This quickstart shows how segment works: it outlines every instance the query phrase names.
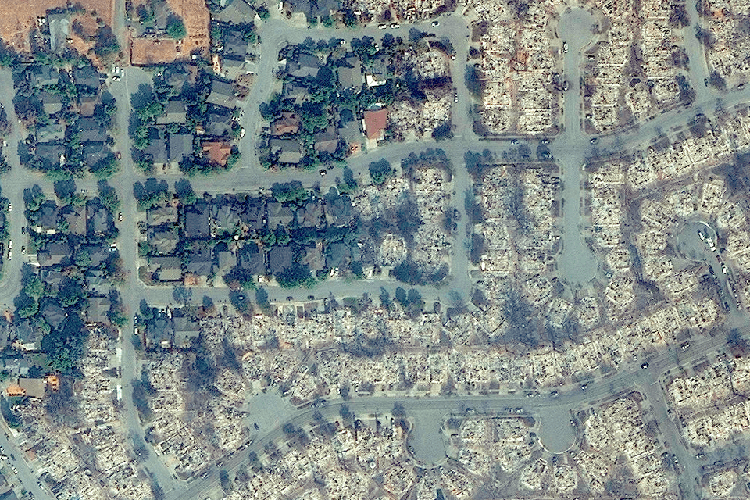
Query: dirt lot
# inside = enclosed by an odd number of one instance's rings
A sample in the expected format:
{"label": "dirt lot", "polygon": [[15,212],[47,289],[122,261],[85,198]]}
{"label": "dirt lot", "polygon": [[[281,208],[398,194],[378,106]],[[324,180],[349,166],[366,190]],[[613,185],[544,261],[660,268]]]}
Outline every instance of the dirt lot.
{"label": "dirt lot", "polygon": [[[19,8],[19,3],[7,0],[1,0],[0,5],[0,36],[7,43],[18,50],[29,51],[28,32],[36,23],[36,18],[44,16],[47,10],[59,7],[65,7],[67,0],[26,0],[21,3],[23,8]],[[100,18],[108,25],[112,26],[113,8],[114,0],[76,0],[86,11],[95,12],[96,17]]]}
{"label": "dirt lot", "polygon": [[[182,18],[187,32],[186,38],[178,42],[166,37],[158,38],[134,38],[131,43],[131,65],[148,65],[188,58],[193,51],[198,50],[204,51],[210,47],[210,14],[204,0],[167,0],[170,10]],[[134,2],[135,5],[144,2]]]}
{"label": "dirt lot", "polygon": [[184,42],[184,52],[189,53],[197,49],[207,49],[210,44],[210,14],[204,0],[168,0],[168,4],[171,10],[182,18],[186,28],[187,36]]}
{"label": "dirt lot", "polygon": [[136,65],[148,65],[160,63],[169,62],[189,56],[190,55],[182,51],[179,43],[173,39],[169,38],[134,38],[131,43],[131,64]]}

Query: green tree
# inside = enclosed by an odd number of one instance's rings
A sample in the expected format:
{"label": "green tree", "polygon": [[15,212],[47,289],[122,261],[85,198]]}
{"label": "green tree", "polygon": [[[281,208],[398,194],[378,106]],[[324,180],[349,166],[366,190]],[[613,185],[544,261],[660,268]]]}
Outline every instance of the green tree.
{"label": "green tree", "polygon": [[179,40],[185,37],[187,33],[185,26],[181,18],[175,15],[173,15],[168,18],[166,29],[167,34],[172,38]]}

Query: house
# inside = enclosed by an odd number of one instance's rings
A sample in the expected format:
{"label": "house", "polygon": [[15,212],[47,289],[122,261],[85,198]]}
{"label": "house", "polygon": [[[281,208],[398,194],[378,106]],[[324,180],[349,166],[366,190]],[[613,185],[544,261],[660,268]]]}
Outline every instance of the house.
{"label": "house", "polygon": [[221,231],[234,232],[239,226],[241,222],[239,210],[241,208],[235,204],[233,199],[223,198],[217,198],[211,206],[211,218],[217,231]]}
{"label": "house", "polygon": [[322,243],[319,242],[317,245],[305,248],[306,252],[300,264],[306,265],[314,273],[325,269],[325,258],[322,249]]}
{"label": "house", "polygon": [[298,141],[291,139],[278,139],[274,138],[270,140],[270,148],[272,154],[279,154],[278,163],[295,164],[299,163],[303,155],[300,143]]}
{"label": "house", "polygon": [[164,224],[177,224],[178,212],[177,207],[168,204],[157,208],[152,208],[147,211],[147,223],[152,226],[156,226]]}
{"label": "house", "polygon": [[52,94],[48,92],[44,91],[41,92],[39,97],[42,103],[44,110],[46,114],[51,115],[60,112],[63,108],[63,104],[61,96],[56,94]]}
{"label": "house", "polygon": [[89,323],[97,323],[104,324],[109,323],[108,314],[111,304],[108,298],[104,297],[89,297],[86,312],[86,316]]}
{"label": "house", "polygon": [[41,341],[43,336],[41,330],[33,327],[30,320],[26,319],[17,324],[14,325],[14,333],[13,335],[17,341],[20,348],[26,351],[38,351],[41,347]]}
{"label": "house", "polygon": [[237,22],[238,19],[253,19],[255,15],[255,11],[251,8],[245,0],[229,0],[224,4],[225,6],[219,12],[212,14],[212,19],[220,22],[229,23]]}
{"label": "house", "polygon": [[91,117],[95,114],[96,106],[99,102],[98,97],[92,96],[88,96],[80,95],[78,107],[79,107],[79,114],[83,117]]}
{"label": "house", "polygon": [[248,55],[248,43],[241,32],[234,30],[225,32],[223,44],[224,46],[222,55],[232,57],[232,56],[243,59]]}
{"label": "house", "polygon": [[180,162],[187,156],[191,155],[193,152],[193,134],[170,134],[169,141],[169,160],[172,162]]}
{"label": "house", "polygon": [[269,228],[274,229],[279,225],[288,226],[294,218],[294,211],[289,207],[277,202],[269,202],[267,205],[268,217],[267,217]]}
{"label": "house", "polygon": [[228,135],[232,129],[232,114],[227,108],[217,107],[211,107],[208,114],[206,129],[207,134],[215,136],[219,136]]}
{"label": "house", "polygon": [[83,144],[83,155],[85,164],[90,168],[94,167],[102,162],[112,157],[112,153],[108,146],[103,142],[87,142]]}
{"label": "house", "polygon": [[42,203],[42,204],[37,212],[36,226],[42,231],[53,230],[57,228],[60,209],[53,200],[48,200]]}
{"label": "house", "polygon": [[337,150],[338,144],[338,137],[334,128],[329,126],[325,131],[315,135],[314,140],[315,138],[314,148],[317,153],[326,152],[332,154]]}
{"label": "house", "polygon": [[45,283],[45,287],[53,294],[57,294],[58,293],[64,277],[61,271],[54,269],[41,269],[39,273],[41,280]]}
{"label": "house", "polygon": [[281,117],[271,123],[271,136],[277,137],[288,134],[296,134],[299,129],[300,121],[299,117],[295,112],[286,111],[281,113]]}
{"label": "house", "polygon": [[359,124],[350,110],[342,110],[340,117],[339,128],[337,129],[337,133],[346,143],[349,147],[349,153],[353,154],[360,151],[363,140],[363,136]]}
{"label": "house", "polygon": [[348,196],[341,196],[336,193],[333,186],[326,197],[326,216],[329,224],[331,225],[342,226],[348,224],[351,220],[353,216],[353,208],[351,200]]}
{"label": "house", "polygon": [[265,274],[266,271],[265,258],[264,254],[260,250],[257,244],[250,242],[246,242],[244,246],[239,249],[239,266],[254,275],[258,275]]}
{"label": "house", "polygon": [[103,271],[89,269],[85,275],[86,287],[89,293],[94,293],[100,295],[107,296],[112,288],[110,281],[104,275]]}
{"label": "house", "polygon": [[167,282],[180,280],[182,276],[181,261],[178,257],[151,257],[149,261],[150,268],[154,270],[155,279],[159,281]]}
{"label": "house", "polygon": [[59,210],[59,216],[64,220],[67,225],[67,233],[78,235],[86,235],[86,219],[83,207],[78,207],[71,205],[67,205]]}
{"label": "house", "polygon": [[65,126],[63,123],[51,122],[46,125],[37,127],[36,134],[36,138],[38,143],[54,141],[62,141],[65,137]]}
{"label": "house", "polygon": [[198,241],[193,244],[189,256],[189,260],[186,268],[188,273],[191,273],[200,276],[208,276],[214,272],[212,247],[208,241]]}
{"label": "house", "polygon": [[265,215],[266,206],[265,205],[265,198],[257,198],[247,197],[244,211],[240,213],[241,221],[246,224],[250,230],[257,231],[261,230],[265,225],[266,220]]}
{"label": "house", "polygon": [[320,17],[329,16],[337,12],[341,9],[342,5],[339,0],[287,0],[282,3],[284,10],[291,12],[299,12],[304,13],[308,20]]}
{"label": "house", "polygon": [[212,163],[222,166],[226,166],[231,153],[231,146],[228,142],[222,141],[205,141],[202,145],[202,150],[205,157]]}
{"label": "house", "polygon": [[318,202],[308,201],[304,206],[296,211],[297,220],[300,227],[317,228],[322,226],[324,219],[324,213],[323,208]]}
{"label": "house", "polygon": [[308,91],[306,87],[293,83],[288,82],[284,84],[283,91],[282,96],[283,94],[284,101],[288,102],[290,101],[294,104],[298,105],[303,103],[308,96]]}
{"label": "house", "polygon": [[159,124],[184,124],[187,120],[187,105],[182,101],[173,101],[168,101],[163,114],[157,118],[156,123]]}
{"label": "house", "polygon": [[349,248],[346,244],[339,242],[328,245],[326,252],[326,264],[329,269],[336,269],[343,266],[350,256],[350,252]]}
{"label": "house", "polygon": [[75,68],[73,71],[73,78],[76,85],[88,87],[95,90],[99,88],[101,80],[103,79],[96,69],[92,66],[85,66],[81,68]]}
{"label": "house", "polygon": [[101,126],[99,122],[94,117],[82,118],[77,121],[78,135],[79,142],[104,142],[107,138],[107,132],[105,128]]}
{"label": "house", "polygon": [[57,242],[48,244],[45,250],[38,252],[37,259],[40,266],[45,267],[69,263],[72,252],[70,246],[65,242]]}
{"label": "house", "polygon": [[100,244],[99,245],[93,244],[81,245],[76,252],[76,258],[82,253],[87,254],[91,264],[85,267],[95,268],[106,262],[110,254],[108,248]]}
{"label": "house", "polygon": [[238,261],[237,254],[231,251],[227,250],[217,251],[218,264],[219,270],[224,272],[237,266]]}
{"label": "house", "polygon": [[10,375],[15,377],[22,376],[27,376],[30,368],[31,367],[28,361],[22,358],[6,358],[2,360],[4,364],[3,371],[10,373]]}
{"label": "house", "polygon": [[161,255],[174,253],[177,247],[179,240],[179,236],[175,230],[169,228],[164,230],[156,229],[151,229],[149,233],[148,242],[153,249],[154,252]]}
{"label": "house", "polygon": [[65,321],[67,314],[65,310],[53,302],[47,301],[40,308],[41,315],[48,324],[54,329],[59,329],[63,322]]}
{"label": "house", "polygon": [[102,206],[96,203],[89,202],[86,206],[87,225],[90,232],[96,235],[102,235],[108,233],[113,225],[113,221],[110,213]]}
{"label": "house", "polygon": [[144,154],[149,155],[155,164],[162,165],[168,161],[167,144],[165,136],[165,132],[162,128],[151,127],[148,132],[149,134],[149,144],[144,150]]}
{"label": "house", "polygon": [[199,201],[185,209],[184,228],[186,238],[207,238],[211,236],[210,227],[210,210],[208,204],[203,201]]}
{"label": "house", "polygon": [[47,23],[50,34],[49,43],[50,41],[50,48],[53,53],[60,53],[67,47],[67,39],[70,33],[70,18],[69,13],[64,12],[62,13],[51,13],[47,15]]}
{"label": "house", "polygon": [[287,72],[292,76],[296,78],[316,77],[321,66],[321,61],[317,56],[303,53],[298,56],[296,61],[291,61],[287,63]]}
{"label": "house", "polygon": [[339,84],[345,89],[353,89],[358,92],[362,86],[362,66],[358,57],[349,57],[345,60],[347,65],[338,67],[337,69]]}
{"label": "house", "polygon": [[45,398],[45,379],[31,378],[19,378],[18,386],[20,387],[26,397],[41,399]]}
{"label": "house", "polygon": [[235,94],[232,84],[223,82],[217,79],[212,80],[211,91],[205,101],[209,104],[231,108],[235,107]]}
{"label": "house", "polygon": [[287,246],[275,246],[268,252],[269,260],[269,269],[270,273],[275,275],[281,273],[293,265],[293,251],[291,247]]}
{"label": "house", "polygon": [[62,160],[66,154],[66,148],[62,143],[56,142],[43,142],[37,144],[35,148],[35,154],[37,158],[41,160],[47,167],[60,165],[63,160]]}
{"label": "house", "polygon": [[164,349],[169,349],[172,345],[172,341],[174,332],[171,320],[163,313],[159,313],[155,319],[147,324],[145,338],[146,346],[150,348],[160,347]]}
{"label": "house", "polygon": [[200,334],[200,325],[199,321],[191,316],[179,316],[175,314],[172,319],[175,346],[179,348],[190,348],[192,345],[194,340],[198,338]]}
{"label": "house", "polygon": [[366,111],[364,114],[363,124],[367,138],[372,141],[382,140],[384,137],[384,133],[387,126],[387,120],[388,114],[387,109],[384,108],[376,111]]}
{"label": "house", "polygon": [[36,65],[38,66],[33,66],[29,74],[31,86],[38,87],[49,85],[57,85],[59,81],[59,71],[51,66],[43,65]]}

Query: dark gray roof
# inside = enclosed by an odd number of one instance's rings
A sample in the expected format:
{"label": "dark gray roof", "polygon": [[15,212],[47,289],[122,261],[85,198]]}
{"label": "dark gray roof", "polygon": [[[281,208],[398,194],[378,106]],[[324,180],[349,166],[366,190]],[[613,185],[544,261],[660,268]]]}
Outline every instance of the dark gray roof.
{"label": "dark gray roof", "polygon": [[187,271],[200,276],[208,276],[213,270],[213,260],[212,249],[208,241],[201,242],[197,242],[191,249],[189,259],[187,266]]}
{"label": "dark gray roof", "polygon": [[290,75],[297,78],[312,77],[317,76],[318,71],[322,64],[318,57],[310,54],[303,54],[305,53],[299,55],[297,59],[288,62],[287,66],[287,70]]}
{"label": "dark gray roof", "polygon": [[349,247],[343,243],[334,243],[329,245],[326,251],[326,263],[328,268],[339,268],[350,255]]}
{"label": "dark gray roof", "polygon": [[246,205],[244,210],[241,214],[241,220],[248,225],[251,229],[258,230],[262,229],[264,227],[265,213],[265,198],[247,198]]}
{"label": "dark gray roof", "polygon": [[206,127],[206,133],[210,135],[221,136],[231,132],[232,119],[231,114],[226,108],[216,107],[209,111]]}
{"label": "dark gray roof", "polygon": [[47,85],[56,85],[59,81],[59,72],[58,70],[48,66],[43,66],[39,65],[32,68],[29,74],[32,85],[38,86]]}
{"label": "dark gray roof", "polygon": [[183,101],[169,101],[166,106],[163,115],[157,118],[157,124],[165,124],[174,123],[181,124],[186,122],[187,108]]}
{"label": "dark gray roof", "polygon": [[232,108],[235,106],[235,96],[233,86],[232,84],[223,82],[219,80],[215,79],[212,81],[211,92],[205,101],[210,104]]}
{"label": "dark gray roof", "polygon": [[90,66],[84,66],[86,67],[74,69],[73,74],[74,80],[77,85],[83,85],[97,90],[101,81],[100,75],[94,67]]}
{"label": "dark gray roof", "polygon": [[144,153],[150,155],[155,163],[166,163],[168,160],[167,147],[167,143],[162,129],[153,127],[149,129],[149,134],[150,144],[144,151]]}
{"label": "dark gray roof", "polygon": [[267,204],[268,218],[268,223],[270,228],[275,229],[280,224],[286,226],[294,219],[294,213],[291,208],[278,202],[271,202]]}
{"label": "dark gray roof", "polygon": [[38,261],[41,266],[48,266],[57,265],[69,261],[72,252],[70,246],[64,242],[48,243],[46,250],[38,252]]}
{"label": "dark gray roof", "polygon": [[252,274],[256,275],[265,274],[266,269],[265,264],[265,258],[263,252],[261,252],[257,244],[248,241],[239,251],[239,255],[240,267],[247,270]]}
{"label": "dark gray roof", "polygon": [[42,229],[55,229],[57,226],[59,212],[59,208],[54,201],[47,200],[39,207],[37,223]]}
{"label": "dark gray roof", "polygon": [[107,131],[95,118],[82,118],[77,122],[79,142],[104,142],[107,138]]}
{"label": "dark gray roof", "polygon": [[84,162],[88,167],[92,167],[109,157],[112,153],[108,146],[103,142],[87,142],[83,144],[83,150]]}
{"label": "dark gray roof", "polygon": [[212,19],[215,20],[227,23],[233,23],[243,20],[248,21],[254,18],[255,12],[244,0],[229,0],[221,11],[212,15]]}
{"label": "dark gray roof", "polygon": [[44,318],[47,323],[54,329],[58,329],[67,316],[67,312],[56,304],[50,302],[46,302],[40,309],[41,314]]}
{"label": "dark gray roof", "polygon": [[183,158],[193,153],[193,134],[171,134],[169,140],[169,157],[170,161],[177,162],[182,161]]}
{"label": "dark gray roof", "polygon": [[274,246],[269,252],[269,269],[272,274],[278,274],[291,266],[293,262],[293,251],[291,247],[287,246]]}
{"label": "dark gray roof", "polygon": [[189,238],[202,238],[210,236],[209,215],[209,207],[204,201],[199,201],[185,209],[185,220],[184,225],[185,235]]}
{"label": "dark gray roof", "polygon": [[45,163],[52,166],[59,165],[61,156],[66,154],[66,148],[62,143],[56,142],[45,142],[36,144],[35,156],[40,159]]}

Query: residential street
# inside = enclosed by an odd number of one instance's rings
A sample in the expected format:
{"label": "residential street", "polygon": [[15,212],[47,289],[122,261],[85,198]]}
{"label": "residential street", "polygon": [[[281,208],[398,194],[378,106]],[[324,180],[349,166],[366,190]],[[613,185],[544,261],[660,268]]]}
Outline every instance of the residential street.
{"label": "residential street", "polygon": [[[750,101],[750,88],[722,94],[702,84],[706,73],[699,42],[693,42],[691,27],[685,29],[691,72],[697,96],[695,107],[667,112],[627,133],[601,137],[595,147],[581,127],[582,104],[580,82],[581,54],[592,38],[585,36],[594,18],[579,10],[564,15],[560,24],[561,37],[568,41],[569,50],[564,56],[564,74],[570,85],[564,96],[564,132],[551,139],[550,150],[560,169],[564,185],[560,233],[563,241],[559,264],[561,274],[571,286],[583,285],[598,275],[598,262],[584,240],[587,228],[582,213],[582,167],[593,154],[605,154],[646,145],[660,135],[689,122],[699,110],[710,115],[719,105],[725,109]],[[640,369],[641,359],[633,362],[631,368],[590,383],[584,392],[579,386],[565,388],[556,399],[546,394],[528,399],[523,394],[415,399],[383,394],[344,401],[330,401],[319,410],[326,418],[335,418],[344,404],[357,414],[383,413],[401,402],[408,415],[441,410],[446,415],[472,408],[482,412],[502,412],[509,408],[521,408],[532,415],[546,408],[567,410],[581,408],[636,387],[645,393],[666,443],[685,469],[680,478],[685,498],[696,498],[699,465],[669,418],[660,381],[668,371],[693,362],[725,346],[725,337],[705,337],[686,351],[669,350],[649,358],[648,370]],[[453,291],[468,301],[473,284],[468,253],[468,224],[463,197],[474,188],[464,164],[464,153],[487,150],[501,157],[514,151],[508,140],[483,141],[473,132],[471,110],[474,103],[464,81],[469,29],[462,15],[442,16],[438,28],[424,22],[416,27],[449,39],[457,52],[451,67],[458,98],[452,112],[455,138],[440,142],[429,140],[389,144],[347,160],[356,178],[366,182],[369,163],[383,159],[396,166],[411,153],[419,153],[428,148],[441,148],[453,164],[452,204],[460,213],[451,257],[449,282],[443,287],[417,286],[429,309],[433,301],[447,301]],[[123,425],[136,444],[144,443],[144,431],[132,398],[132,382],[141,376],[133,339],[133,317],[142,300],[159,307],[174,303],[172,287],[145,287],[135,268],[138,252],[137,208],[132,186],[146,178],[131,162],[129,130],[131,96],[150,81],[150,75],[140,68],[128,67],[122,79],[109,85],[117,103],[115,148],[123,154],[119,172],[109,181],[120,197],[124,220],[119,224],[118,248],[129,274],[120,292],[130,320],[121,333],[122,361]],[[290,29],[286,22],[274,18],[260,24],[261,49],[255,83],[248,98],[241,104],[246,135],[241,141],[242,165],[221,175],[189,179],[196,194],[255,192],[294,178],[308,187],[319,185],[323,191],[336,184],[337,169],[322,178],[317,172],[264,170],[259,164],[255,145],[262,122],[258,108],[278,85],[273,72],[278,65],[279,50],[286,45],[334,37],[347,40],[364,36],[380,37],[385,33],[374,27],[361,30]],[[20,272],[26,256],[21,253],[24,213],[23,191],[37,183],[52,197],[52,181],[21,168],[16,148],[24,136],[14,112],[11,71],[2,68],[0,101],[14,126],[6,151],[13,170],[2,176],[2,195],[10,199],[13,209],[9,217],[11,237],[14,243],[13,259],[5,262],[0,287],[0,305],[11,310],[20,289]],[[397,287],[411,288],[385,276],[357,281],[327,280],[309,289],[267,288],[270,302],[305,301],[310,294],[316,298],[363,296],[378,297],[382,286],[393,296]],[[149,444],[149,453],[142,466],[152,473],[170,500],[201,499],[219,484],[218,465],[205,480],[180,481]],[[265,444],[283,437],[281,426],[260,430],[252,446],[228,459],[222,468],[233,472],[246,465],[249,452],[261,453]],[[34,472],[29,469],[19,449],[0,434],[0,445],[13,452],[23,486],[38,498],[52,498],[38,486]],[[193,287],[191,301],[199,305],[205,295],[218,305],[228,303],[228,288]],[[299,407],[278,420],[308,426],[315,409]],[[95,194],[98,183],[92,178],[76,182],[79,188]],[[747,331],[747,316],[733,311],[732,320]],[[387,33],[408,38],[410,26],[404,25]],[[155,178],[174,184],[181,176],[156,174]],[[520,140],[534,151],[539,143]],[[688,5],[689,14],[695,23],[695,6]]]}

